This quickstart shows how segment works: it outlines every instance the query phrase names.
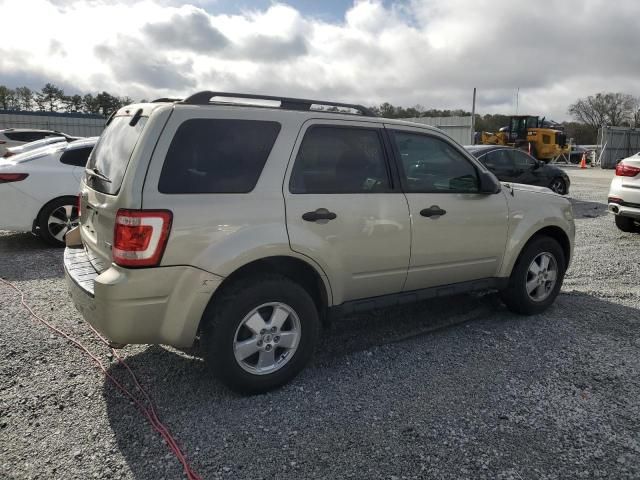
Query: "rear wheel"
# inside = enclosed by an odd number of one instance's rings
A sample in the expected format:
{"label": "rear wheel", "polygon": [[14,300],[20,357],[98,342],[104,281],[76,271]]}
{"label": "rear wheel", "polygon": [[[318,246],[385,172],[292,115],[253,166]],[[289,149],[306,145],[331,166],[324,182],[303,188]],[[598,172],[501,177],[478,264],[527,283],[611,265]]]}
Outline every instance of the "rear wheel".
{"label": "rear wheel", "polygon": [[318,337],[320,321],[314,301],[306,290],[296,283],[281,275],[267,275],[240,281],[226,290],[217,298],[205,314],[201,343],[208,366],[216,377],[231,389],[241,393],[262,393],[282,385],[294,378],[310,360]]}
{"label": "rear wheel", "polygon": [[554,177],[556,178],[553,178],[549,185],[549,188],[556,193],[560,194],[561,195],[565,195],[567,192],[567,187],[566,183],[563,179],[559,177]]}
{"label": "rear wheel", "polygon": [[77,201],[76,197],[60,197],[50,202],[43,207],[38,216],[37,222],[38,228],[38,235],[47,242],[55,246],[64,246],[65,242],[64,235],[71,229],[78,225],[78,216]]}
{"label": "rear wheel", "polygon": [[512,272],[507,288],[501,292],[501,298],[508,308],[517,313],[528,315],[540,313],[545,310],[553,303],[559,292],[563,281],[566,268],[566,262],[562,248],[555,239],[545,236],[539,236],[533,238],[525,247],[521,253]]}
{"label": "rear wheel", "polygon": [[637,226],[633,218],[621,216],[619,215],[615,215],[615,223],[618,229],[624,232],[632,233],[635,232],[640,232],[640,226]]}

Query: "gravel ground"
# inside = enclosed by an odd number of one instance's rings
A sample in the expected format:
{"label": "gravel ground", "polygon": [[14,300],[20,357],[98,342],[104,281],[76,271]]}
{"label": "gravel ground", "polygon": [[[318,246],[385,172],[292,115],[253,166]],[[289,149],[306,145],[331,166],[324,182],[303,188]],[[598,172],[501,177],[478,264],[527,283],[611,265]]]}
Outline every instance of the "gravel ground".
{"label": "gravel ground", "polygon": [[[198,353],[155,346],[126,347],[126,358],[155,399],[161,415],[186,452],[196,471],[206,479],[313,478],[339,479],[484,478],[491,479],[640,478],[640,236],[618,232],[604,204],[612,171],[570,169],[577,222],[577,249],[562,292],[554,306],[543,315],[525,318],[506,312],[493,295],[456,297],[347,318],[326,331],[314,362],[291,384],[270,394],[247,398],[237,396],[210,379]],[[106,382],[81,353],[30,319],[13,291],[0,284],[0,449],[0,478],[183,479],[181,466],[131,404]],[[31,235],[0,231],[0,275],[20,287],[37,313],[84,341],[108,363],[115,377],[127,377],[93,336],[69,300],[64,282],[61,250],[47,248]]]}

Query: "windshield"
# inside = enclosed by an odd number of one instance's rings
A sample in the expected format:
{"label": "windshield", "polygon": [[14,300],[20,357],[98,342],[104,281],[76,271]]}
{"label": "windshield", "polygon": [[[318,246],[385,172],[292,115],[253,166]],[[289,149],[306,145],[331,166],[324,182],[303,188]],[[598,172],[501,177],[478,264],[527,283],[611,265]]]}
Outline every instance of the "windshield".
{"label": "windshield", "polygon": [[147,121],[147,117],[141,117],[133,127],[129,123],[133,117],[127,116],[120,116],[114,118],[104,131],[92,153],[87,165],[87,170],[97,169],[99,173],[108,178],[110,182],[93,175],[86,175],[86,183],[97,191],[113,195],[119,191],[127,167],[134,148]]}

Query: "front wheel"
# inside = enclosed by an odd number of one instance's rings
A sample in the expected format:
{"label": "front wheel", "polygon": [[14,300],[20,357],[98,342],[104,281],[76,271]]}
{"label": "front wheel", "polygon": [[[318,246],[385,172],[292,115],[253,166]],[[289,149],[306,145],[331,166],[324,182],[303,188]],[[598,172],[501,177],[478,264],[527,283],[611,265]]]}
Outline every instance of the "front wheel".
{"label": "front wheel", "polygon": [[277,275],[267,275],[240,281],[223,292],[213,303],[205,315],[201,342],[208,367],[217,378],[230,388],[240,393],[262,393],[282,385],[294,378],[310,360],[318,337],[320,322],[314,301],[306,290],[288,278]]}
{"label": "front wheel", "polygon": [[565,181],[561,178],[559,177],[555,177],[557,178],[553,178],[549,186],[550,189],[556,193],[561,195],[565,195],[567,192],[567,185]]}
{"label": "front wheel", "polygon": [[512,272],[507,288],[500,293],[503,301],[510,310],[520,314],[529,315],[540,313],[545,310],[553,303],[559,292],[563,281],[566,268],[566,263],[564,253],[560,245],[555,239],[545,236],[539,236],[533,238],[525,247],[521,253]]}

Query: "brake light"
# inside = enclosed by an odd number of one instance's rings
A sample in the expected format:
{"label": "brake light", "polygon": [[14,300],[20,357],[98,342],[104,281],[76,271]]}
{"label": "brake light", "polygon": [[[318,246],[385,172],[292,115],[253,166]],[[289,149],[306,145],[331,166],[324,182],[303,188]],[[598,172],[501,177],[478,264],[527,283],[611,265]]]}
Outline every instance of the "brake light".
{"label": "brake light", "polygon": [[23,173],[0,173],[0,185],[1,183],[5,183],[16,182],[21,181],[27,178],[29,174]]}
{"label": "brake light", "polygon": [[112,252],[113,260],[117,265],[131,267],[144,267],[155,266],[159,264],[166,246],[172,222],[172,212],[165,210],[137,210],[119,209],[116,216]]}
{"label": "brake light", "polygon": [[608,203],[618,203],[618,204],[623,202],[622,198],[610,196],[609,198],[608,196]]}
{"label": "brake light", "polygon": [[3,158],[8,158],[14,155],[15,155],[15,153],[8,150],[7,150],[3,156]]}
{"label": "brake light", "polygon": [[640,173],[640,168],[629,165],[622,163],[618,163],[616,167],[615,172],[616,176],[620,176],[633,177]]}

